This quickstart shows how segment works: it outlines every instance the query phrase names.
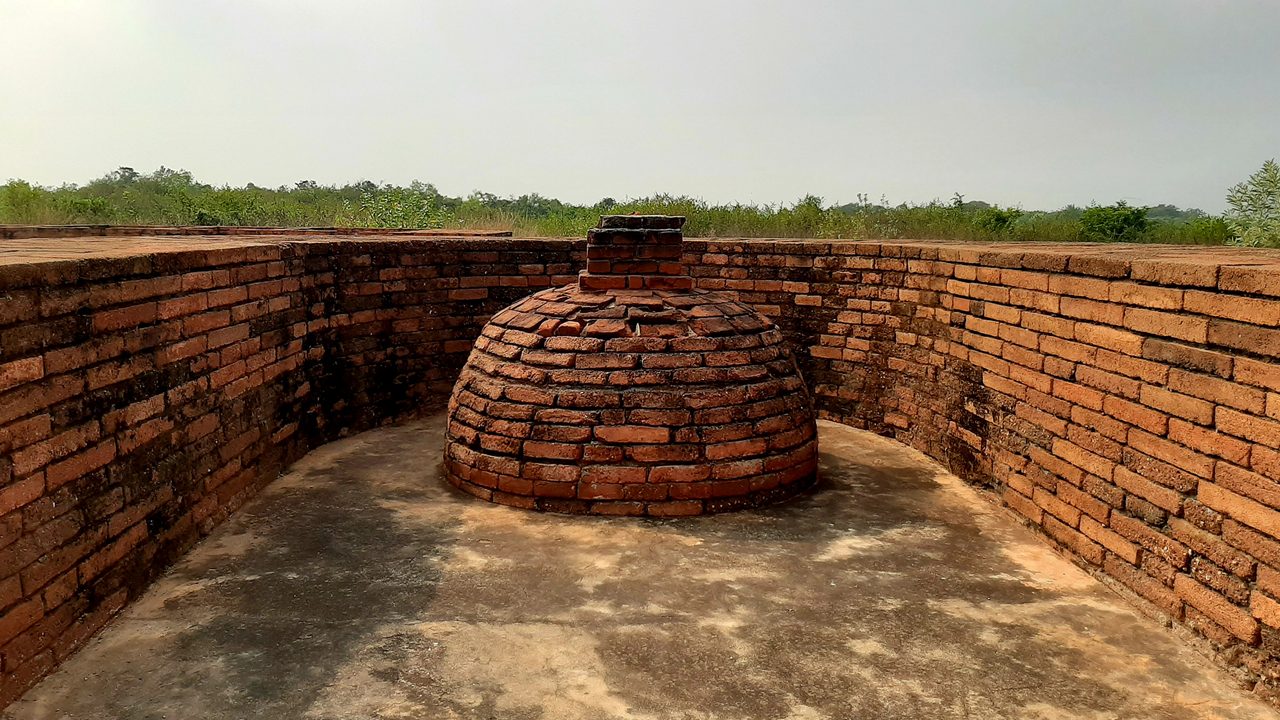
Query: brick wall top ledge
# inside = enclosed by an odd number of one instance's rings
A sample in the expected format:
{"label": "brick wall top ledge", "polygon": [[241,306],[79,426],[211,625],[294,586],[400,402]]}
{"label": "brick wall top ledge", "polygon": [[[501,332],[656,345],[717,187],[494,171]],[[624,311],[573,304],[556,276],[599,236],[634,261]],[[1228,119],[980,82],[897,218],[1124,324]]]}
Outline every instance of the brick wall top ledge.
{"label": "brick wall top ledge", "polygon": [[685,246],[690,250],[715,254],[755,254],[771,248],[788,255],[853,255],[926,260],[1000,268],[1074,274],[1113,280],[1132,280],[1136,282],[1280,297],[1280,250],[1227,247],[1197,247],[1174,245],[1077,243],[969,243],[957,241],[897,240],[839,240],[820,242],[810,240],[725,238],[721,239],[688,239]]}
{"label": "brick wall top ledge", "polygon": [[585,241],[579,239],[483,237],[414,237],[398,236],[340,237],[301,235],[250,238],[141,236],[124,238],[112,237],[38,238],[0,241],[0,290],[76,283],[86,281],[179,272],[253,262],[279,260],[302,256],[357,255],[366,253],[412,251],[429,248],[438,252],[485,252],[536,251],[552,247],[585,247]]}
{"label": "brick wall top ledge", "polygon": [[[331,229],[312,231],[219,228],[218,234],[190,235],[178,233],[208,230],[203,228],[168,228],[173,234],[129,234],[163,228],[98,228],[101,232],[43,237],[24,237],[17,228],[0,228],[14,238],[0,242],[0,289],[73,282],[116,276],[140,275],[287,257],[291,245],[307,244],[309,256],[329,252],[345,254],[386,251],[391,244],[415,249],[425,246],[462,251],[532,250],[565,244],[584,245],[579,238],[525,238],[434,235],[415,236],[407,233],[342,235]],[[839,240],[728,238],[689,239],[685,239],[688,251],[731,254],[755,254],[773,248],[790,255],[854,255],[905,258],[1047,272],[1063,272],[1094,277],[1280,297],[1280,250],[1166,245],[1074,243],[975,243],[934,240]]]}

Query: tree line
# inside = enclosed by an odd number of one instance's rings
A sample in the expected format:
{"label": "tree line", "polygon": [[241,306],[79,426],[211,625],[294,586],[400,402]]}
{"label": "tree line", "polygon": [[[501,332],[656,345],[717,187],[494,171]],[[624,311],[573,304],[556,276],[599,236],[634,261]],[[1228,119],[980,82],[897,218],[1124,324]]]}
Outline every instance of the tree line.
{"label": "tree line", "polygon": [[0,186],[0,224],[98,224],[507,229],[524,236],[582,236],[602,213],[653,213],[686,215],[689,236],[722,237],[902,238],[976,240],[1141,242],[1216,245],[1280,246],[1280,166],[1269,160],[1254,175],[1227,191],[1228,211],[1221,216],[1165,205],[1142,207],[1120,202],[1042,211],[1000,206],[955,195],[951,200],[894,204],[860,195],[855,203],[829,204],[813,194],[786,204],[712,204],[696,198],[663,194],[620,201],[606,197],[591,205],[573,204],[535,194],[507,197],[477,191],[466,197],[445,196],[432,184],[415,181],[406,186],[361,182],[337,186],[307,180],[276,188],[215,186],[197,181],[190,172],[162,167],[146,174],[124,166],[86,184],[45,187],[14,179]]}

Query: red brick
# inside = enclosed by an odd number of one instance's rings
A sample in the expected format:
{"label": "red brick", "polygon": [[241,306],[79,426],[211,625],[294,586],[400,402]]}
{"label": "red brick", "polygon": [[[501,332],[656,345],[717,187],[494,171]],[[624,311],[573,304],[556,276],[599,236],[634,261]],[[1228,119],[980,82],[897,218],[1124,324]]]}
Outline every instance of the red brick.
{"label": "red brick", "polygon": [[1243,609],[1229,602],[1217,593],[1186,575],[1180,574],[1175,577],[1174,589],[1177,596],[1203,613],[1237,637],[1249,643],[1255,642],[1258,632],[1258,622]]}
{"label": "red brick", "polygon": [[1208,319],[1178,313],[1162,312],[1140,308],[1129,307],[1124,310],[1124,326],[1136,332],[1163,337],[1170,337],[1196,343],[1206,343],[1208,336]]}
{"label": "red brick", "polygon": [[703,463],[694,465],[665,465],[652,467],[649,471],[649,481],[656,483],[689,483],[707,480],[711,474],[711,468]]}
{"label": "red brick", "polygon": [[733,442],[717,443],[710,443],[705,446],[707,460],[717,460],[747,458],[762,454],[766,451],[768,444],[764,438],[753,438]]}
{"label": "red brick", "polygon": [[1059,482],[1056,488],[1056,495],[1062,500],[1080,510],[1087,515],[1101,522],[1105,522],[1110,515],[1110,507],[1087,492],[1079,489],[1069,483]]}
{"label": "red brick", "polygon": [[1264,328],[1253,325],[1224,320],[1213,319],[1209,321],[1208,342],[1212,345],[1216,345],[1274,358],[1280,357],[1280,329]]}
{"label": "red brick", "polygon": [[1201,481],[1196,498],[1203,504],[1274,538],[1280,538],[1280,512],[1242,496],[1214,483]]}
{"label": "red brick", "polygon": [[1078,405],[1094,410],[1102,410],[1104,394],[1097,390],[1073,383],[1055,379],[1053,383],[1053,395]]}
{"label": "red brick", "polygon": [[[1234,360],[1231,355],[1189,346],[1178,343],[1150,338],[1144,342],[1143,357],[1163,367],[1166,376],[1169,366],[1192,370],[1225,378],[1231,378]],[[1163,384],[1163,377],[1148,381]]]}
{"label": "red brick", "polygon": [[1218,288],[1225,291],[1255,294],[1273,297],[1280,297],[1280,277],[1276,265],[1273,263],[1269,265],[1225,265],[1220,270]]}
{"label": "red brick", "polygon": [[1092,367],[1082,365],[1077,369],[1076,380],[1080,383],[1103,391],[1109,394],[1134,399],[1139,396],[1140,383],[1136,380],[1100,370]]}
{"label": "red brick", "polygon": [[581,478],[583,483],[602,483],[621,484],[642,483],[646,481],[647,473],[647,468],[636,466],[593,465],[582,468]]}
{"label": "red brick", "polygon": [[576,355],[575,367],[583,369],[623,369],[637,367],[638,359],[635,354],[605,352]]}
{"label": "red brick", "polygon": [[1224,462],[1219,462],[1215,467],[1215,482],[1227,489],[1250,498],[1269,507],[1280,508],[1280,482],[1274,481],[1260,475]]}
{"label": "red brick", "polygon": [[0,364],[0,391],[4,391],[17,386],[43,378],[45,373],[43,357],[35,356]]}
{"label": "red brick", "polygon": [[1201,454],[1139,430],[1130,431],[1129,445],[1136,450],[1169,463],[1176,467],[1202,478],[1212,478],[1213,460]]}
{"label": "red brick", "polygon": [[1085,536],[1100,544],[1126,562],[1132,565],[1137,565],[1140,558],[1140,550],[1138,546],[1107,528],[1102,524],[1090,517],[1085,516],[1081,518],[1080,529]]}
{"label": "red brick", "polygon": [[554,443],[529,440],[523,443],[523,452],[526,457],[546,459],[567,460],[576,460],[581,457],[582,447],[576,444]]}
{"label": "red brick", "polygon": [[644,464],[667,462],[692,462],[698,460],[702,452],[701,448],[694,444],[678,444],[674,445],[636,445],[625,449],[627,459]]}
{"label": "red brick", "polygon": [[533,484],[532,493],[536,496],[550,498],[574,498],[577,492],[578,484],[570,482],[563,483],[559,482],[535,481]]}
{"label": "red brick", "polygon": [[1048,291],[1056,294],[1091,298],[1097,300],[1108,300],[1112,283],[1104,279],[1055,274],[1049,277]]}
{"label": "red brick", "polygon": [[1119,325],[1123,324],[1126,308],[1109,302],[1098,302],[1090,300],[1070,297],[1063,297],[1060,304],[1060,314],[1068,317],[1112,325]]}
{"label": "red brick", "polygon": [[1265,405],[1265,395],[1262,391],[1232,382],[1205,375],[1189,373],[1175,368],[1170,373],[1168,385],[1171,390],[1219,404],[1253,413],[1261,413]]}
{"label": "red brick", "polygon": [[600,426],[595,429],[595,435],[598,440],[611,443],[664,443],[670,440],[670,430],[666,428],[637,425],[620,425],[618,426]]}
{"label": "red brick", "polygon": [[1180,493],[1164,486],[1153,482],[1126,467],[1118,467],[1112,478],[1116,485],[1133,494],[1171,513],[1177,513],[1182,506],[1184,496]]}
{"label": "red brick", "polygon": [[1105,554],[1102,547],[1079,532],[1071,528],[1052,517],[1046,516],[1042,518],[1041,527],[1049,536],[1081,558],[1094,565],[1101,565],[1104,559]]}
{"label": "red brick", "polygon": [[641,502],[622,502],[615,501],[611,502],[593,503],[590,510],[591,514],[617,516],[617,515],[630,516],[637,516],[645,514],[645,504]]}
{"label": "red brick", "polygon": [[1274,566],[1280,567],[1280,543],[1252,530],[1246,526],[1227,518],[1222,524],[1222,536],[1229,544],[1264,563]]}
{"label": "red brick", "polygon": [[1108,522],[1109,528],[1123,537],[1139,545],[1175,568],[1181,569],[1187,567],[1191,553],[1186,546],[1140,521],[1118,512],[1113,512]]}
{"label": "red brick", "polygon": [[[1109,298],[1112,302],[1132,305],[1144,308],[1171,310],[1181,310],[1184,302],[1184,291],[1179,289],[1126,282],[1115,282],[1109,284]],[[1188,295],[1193,291],[1185,291]]]}
{"label": "red brick", "polygon": [[1280,422],[1252,416],[1228,408],[1218,407],[1215,416],[1217,429],[1229,434],[1255,442],[1267,447],[1274,448],[1280,447]]}
{"label": "red brick", "polygon": [[1236,357],[1234,364],[1233,378],[1238,382],[1256,386],[1280,392],[1280,364],[1264,362],[1244,357]]}
{"label": "red brick", "polygon": [[0,426],[6,425],[12,421],[27,415],[37,413],[81,392],[85,384],[83,378],[76,376],[60,376],[62,377],[47,378],[40,382],[25,384],[0,396]]}
{"label": "red brick", "polygon": [[1144,406],[1121,398],[1108,396],[1104,398],[1103,409],[1106,414],[1119,420],[1157,435],[1163,435],[1167,429],[1168,416]]}
{"label": "red brick", "polygon": [[150,302],[99,312],[93,316],[92,324],[94,332],[106,332],[134,328],[145,324],[154,323],[157,318],[157,303]]}
{"label": "red brick", "polygon": [[1253,616],[1272,628],[1280,628],[1280,603],[1264,594],[1256,590],[1251,593],[1250,609]]}
{"label": "red brick", "polygon": [[109,439],[68,459],[49,466],[46,472],[46,481],[49,489],[51,490],[107,464],[116,458],[116,448],[114,439]]}
{"label": "red brick", "polygon": [[0,487],[0,515],[10,512],[27,504],[42,496],[45,490],[45,479],[42,473],[10,483]]}
{"label": "red brick", "polygon": [[1170,420],[1168,438],[1197,452],[1223,458],[1239,464],[1247,464],[1250,454],[1250,445],[1235,438],[1212,431],[1176,418]]}
{"label": "red brick", "polygon": [[1109,555],[1104,563],[1104,571],[1143,598],[1152,603],[1163,612],[1177,620],[1182,619],[1182,602],[1172,590],[1143,572],[1121,560],[1116,555]]}
{"label": "red brick", "polygon": [[1040,525],[1043,515],[1043,510],[1029,498],[1022,495],[1011,488],[1006,486],[1001,496],[1005,504],[1036,525]]}
{"label": "red brick", "polygon": [[1078,509],[1063,502],[1057,497],[1041,488],[1037,487],[1033,489],[1032,501],[1042,509],[1061,520],[1071,527],[1077,527],[1082,513]]}
{"label": "red brick", "polygon": [[27,601],[5,611],[0,617],[0,646],[5,645],[8,641],[40,620],[44,615],[42,603],[38,598],[32,598]]}
{"label": "red brick", "polygon": [[1204,531],[1179,518],[1171,518],[1169,525],[1170,535],[1236,576],[1246,579],[1252,578],[1256,564],[1253,559],[1233,548],[1220,537]]}
{"label": "red brick", "polygon": [[1182,418],[1203,425],[1209,425],[1213,423],[1213,404],[1196,398],[1148,385],[1143,385],[1140,391],[1140,399],[1143,405],[1168,413],[1172,416]]}
{"label": "red brick", "polygon": [[1143,337],[1134,333],[1109,327],[1079,322],[1075,326],[1075,339],[1080,342],[1133,356],[1142,357]]}
{"label": "red brick", "polygon": [[40,441],[48,437],[51,432],[51,416],[47,414],[41,414],[0,426],[0,453],[7,453],[12,451]]}
{"label": "red brick", "polygon": [[697,515],[703,513],[703,506],[700,501],[671,501],[648,504],[647,511],[649,515],[659,517],[672,517]]}

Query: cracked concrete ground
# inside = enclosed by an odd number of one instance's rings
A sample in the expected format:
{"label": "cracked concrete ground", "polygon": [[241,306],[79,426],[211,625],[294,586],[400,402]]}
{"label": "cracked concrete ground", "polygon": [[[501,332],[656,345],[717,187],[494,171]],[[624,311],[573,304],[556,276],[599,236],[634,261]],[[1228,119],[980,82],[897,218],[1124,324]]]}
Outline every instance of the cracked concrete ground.
{"label": "cracked concrete ground", "polygon": [[214,533],[72,659],[8,710],[7,719],[470,718],[566,720],[597,718],[813,719],[822,718],[1276,718],[1280,715],[1236,687],[1229,676],[1044,545],[1042,541],[918,453],[873,435],[822,422],[822,481],[817,492],[768,510],[674,521],[547,516],[493,505],[458,494],[441,482],[442,417],[365,433],[315,450]]}

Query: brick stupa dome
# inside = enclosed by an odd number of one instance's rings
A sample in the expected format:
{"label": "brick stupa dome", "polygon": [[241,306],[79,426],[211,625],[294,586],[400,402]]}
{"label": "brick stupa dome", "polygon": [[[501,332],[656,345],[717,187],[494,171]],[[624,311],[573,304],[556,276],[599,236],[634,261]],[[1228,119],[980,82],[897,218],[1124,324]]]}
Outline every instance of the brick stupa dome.
{"label": "brick stupa dome", "polygon": [[693,515],[752,507],[779,500],[813,483],[816,469],[816,429],[809,396],[781,334],[770,320],[726,294],[695,289],[681,262],[683,216],[606,216],[588,235],[587,266],[577,284],[540,291],[498,312],[483,329],[455,386],[449,405],[445,468],[450,483],[484,500],[539,510],[616,515]]}

